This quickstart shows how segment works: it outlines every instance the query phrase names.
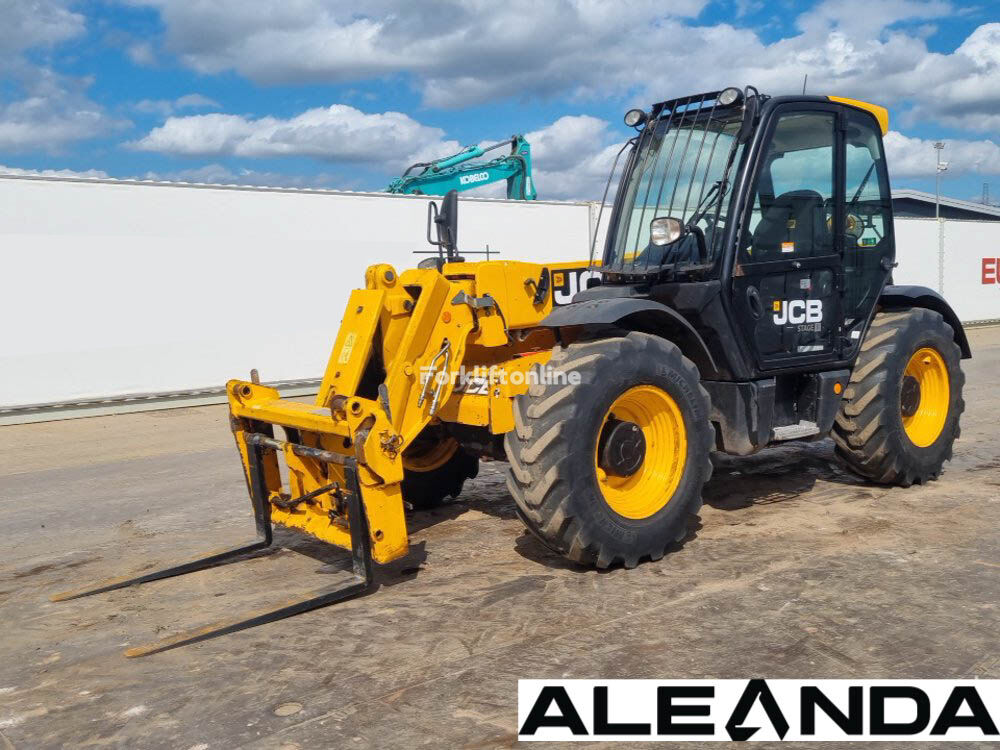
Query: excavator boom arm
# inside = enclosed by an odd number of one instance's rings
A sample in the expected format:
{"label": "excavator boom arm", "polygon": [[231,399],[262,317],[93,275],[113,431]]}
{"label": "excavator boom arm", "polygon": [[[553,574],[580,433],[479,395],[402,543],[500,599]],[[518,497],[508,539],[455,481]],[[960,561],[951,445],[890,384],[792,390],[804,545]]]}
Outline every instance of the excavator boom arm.
{"label": "excavator boom arm", "polygon": [[[507,199],[534,200],[537,196],[532,177],[531,145],[519,134],[510,139],[488,147],[470,146],[457,154],[427,163],[421,163],[411,166],[404,175],[391,183],[387,192],[402,194],[444,195],[451,190],[463,191],[481,187],[503,180],[507,181]],[[472,162],[492,150],[510,143],[511,152],[487,162]],[[420,173],[408,174],[416,168],[423,168]]]}

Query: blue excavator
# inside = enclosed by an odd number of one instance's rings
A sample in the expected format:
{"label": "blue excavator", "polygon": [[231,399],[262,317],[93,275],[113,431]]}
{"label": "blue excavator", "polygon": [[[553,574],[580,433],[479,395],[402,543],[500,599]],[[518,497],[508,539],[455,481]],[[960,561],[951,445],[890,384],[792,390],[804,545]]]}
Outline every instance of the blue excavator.
{"label": "blue excavator", "polygon": [[[535,200],[537,196],[532,177],[531,147],[522,135],[513,135],[509,139],[487,146],[469,146],[456,154],[432,161],[413,164],[389,185],[387,192],[401,194],[432,195],[444,195],[452,190],[463,191],[480,187],[506,179],[508,199],[525,200]],[[510,146],[510,152],[487,161],[475,161],[489,152],[505,147]]]}

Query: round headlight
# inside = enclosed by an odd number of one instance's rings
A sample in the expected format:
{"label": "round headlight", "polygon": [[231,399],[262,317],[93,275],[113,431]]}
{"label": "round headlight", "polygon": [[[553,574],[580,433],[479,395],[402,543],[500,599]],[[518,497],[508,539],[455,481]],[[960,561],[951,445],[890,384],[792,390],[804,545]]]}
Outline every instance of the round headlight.
{"label": "round headlight", "polygon": [[717,96],[717,103],[723,106],[728,106],[737,102],[742,98],[742,92],[737,87],[730,87],[725,89]]}
{"label": "round headlight", "polygon": [[656,246],[662,246],[670,244],[677,241],[683,235],[683,224],[679,219],[672,217],[659,217],[653,219],[650,224],[650,242]]}
{"label": "round headlight", "polygon": [[625,114],[624,119],[625,124],[630,127],[636,127],[644,123],[647,117],[645,111],[638,109],[631,109]]}

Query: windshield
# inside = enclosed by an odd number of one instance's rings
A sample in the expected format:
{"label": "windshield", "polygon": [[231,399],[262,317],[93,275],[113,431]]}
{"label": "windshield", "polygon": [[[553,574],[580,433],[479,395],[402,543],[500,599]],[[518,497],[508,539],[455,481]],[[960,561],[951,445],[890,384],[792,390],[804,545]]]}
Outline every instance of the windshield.
{"label": "windshield", "polygon": [[[655,270],[667,264],[713,262],[716,251],[714,247],[725,226],[732,167],[738,160],[741,147],[735,140],[742,121],[729,112],[726,119],[713,119],[711,113],[663,115],[643,133],[624,190],[620,189],[621,202],[617,215],[616,230],[607,245],[603,266],[607,271],[623,273],[644,273]],[[650,221],[655,218],[670,216],[690,224],[695,230],[677,243],[664,247],[650,244]],[[699,230],[704,234],[707,257],[702,257],[697,235]]]}

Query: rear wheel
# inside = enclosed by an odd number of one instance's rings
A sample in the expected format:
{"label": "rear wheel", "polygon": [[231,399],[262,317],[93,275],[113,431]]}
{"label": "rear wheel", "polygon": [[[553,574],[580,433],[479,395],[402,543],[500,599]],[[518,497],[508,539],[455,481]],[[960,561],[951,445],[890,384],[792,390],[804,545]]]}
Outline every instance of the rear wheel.
{"label": "rear wheel", "polygon": [[865,338],[834,426],[833,435],[838,453],[852,470],[864,477],[880,483],[907,486],[938,478],[945,461],[951,459],[953,443],[960,433],[959,419],[964,409],[962,394],[964,379],[960,366],[961,353],[954,339],[953,330],[937,312],[919,308],[904,311],[881,313],[876,316]]}
{"label": "rear wheel", "polygon": [[523,521],[546,545],[574,561],[603,568],[618,562],[632,568],[643,558],[660,559],[670,545],[686,536],[688,518],[701,507],[701,488],[711,474],[710,452],[715,438],[709,419],[709,397],[700,385],[698,370],[670,341],[637,332],[555,348],[549,365],[560,373],[579,373],[579,383],[554,376],[551,384],[535,384],[514,402],[515,430],[506,435],[505,448],[510,464],[508,485]]}
{"label": "rear wheel", "polygon": [[417,510],[427,509],[438,506],[448,497],[458,497],[466,479],[475,478],[478,473],[478,458],[462,449],[454,438],[432,434],[422,435],[403,454],[404,478],[401,486],[404,500]]}

